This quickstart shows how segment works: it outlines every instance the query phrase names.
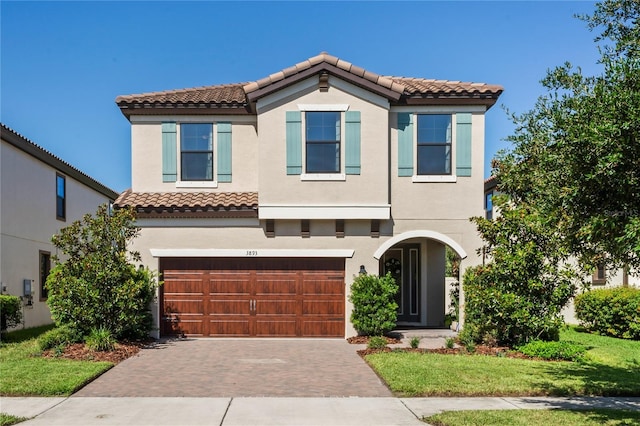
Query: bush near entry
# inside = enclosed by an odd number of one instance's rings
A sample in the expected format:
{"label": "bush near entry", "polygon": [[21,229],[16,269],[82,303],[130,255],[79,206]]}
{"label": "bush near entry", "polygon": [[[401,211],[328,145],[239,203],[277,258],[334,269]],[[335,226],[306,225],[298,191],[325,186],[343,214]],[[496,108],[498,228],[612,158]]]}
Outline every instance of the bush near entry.
{"label": "bush near entry", "polygon": [[612,337],[640,340],[640,289],[619,287],[615,288],[590,290],[575,297],[575,310],[576,316],[587,330]]}
{"label": "bush near entry", "polygon": [[351,286],[351,292],[349,299],[354,305],[351,317],[351,322],[360,335],[380,336],[394,328],[397,320],[397,312],[398,306],[395,300],[395,296],[398,291],[398,286],[389,272],[387,275],[380,277],[375,275],[363,274],[357,276]]}

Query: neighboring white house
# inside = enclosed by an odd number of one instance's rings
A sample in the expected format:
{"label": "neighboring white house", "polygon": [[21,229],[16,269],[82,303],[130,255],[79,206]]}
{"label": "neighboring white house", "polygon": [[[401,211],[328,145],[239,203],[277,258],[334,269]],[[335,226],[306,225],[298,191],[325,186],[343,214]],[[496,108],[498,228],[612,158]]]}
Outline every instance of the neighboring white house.
{"label": "neighboring white house", "polygon": [[43,286],[51,266],[51,256],[57,252],[50,240],[59,230],[88,213],[94,213],[99,205],[113,201],[119,195],[5,125],[0,123],[1,148],[0,156],[0,291],[4,294],[20,296],[23,302],[23,324],[25,328],[51,323],[50,311],[46,303],[47,295]]}
{"label": "neighboring white house", "polygon": [[377,274],[392,270],[400,284],[398,324],[412,326],[443,327],[445,314],[445,246],[450,246],[462,259],[462,268],[482,262],[475,252],[482,244],[469,217],[483,214],[485,114],[502,93],[502,86],[479,83],[381,76],[324,52],[257,81],[123,96],[115,101],[131,125],[132,161],[132,188],[119,196],[115,207],[135,206],[142,233],[132,247],[140,252],[146,265],[161,272],[163,281],[154,313],[160,335],[344,337],[355,334],[350,322],[349,289],[354,277],[362,271]]}

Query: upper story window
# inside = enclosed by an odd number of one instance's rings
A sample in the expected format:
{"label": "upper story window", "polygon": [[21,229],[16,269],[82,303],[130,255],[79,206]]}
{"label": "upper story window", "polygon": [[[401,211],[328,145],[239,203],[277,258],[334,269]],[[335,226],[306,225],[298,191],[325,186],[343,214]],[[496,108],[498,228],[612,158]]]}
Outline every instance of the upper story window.
{"label": "upper story window", "polygon": [[492,191],[485,194],[485,215],[486,219],[491,220],[493,219],[493,191]]}
{"label": "upper story window", "polygon": [[452,175],[452,122],[451,115],[445,114],[419,114],[417,117],[417,175]]}
{"label": "upper story window", "polygon": [[182,181],[213,181],[213,127],[211,123],[182,123],[180,126],[180,152],[181,156],[180,165],[180,176]]}
{"label": "upper story window", "polygon": [[66,220],[66,181],[65,177],[59,174],[56,174],[56,218],[60,220]]}
{"label": "upper story window", "polygon": [[306,112],[305,118],[306,128],[305,148],[306,162],[305,173],[340,173],[341,169],[340,159],[341,155],[340,145],[341,135],[341,113],[336,111],[326,112]]}

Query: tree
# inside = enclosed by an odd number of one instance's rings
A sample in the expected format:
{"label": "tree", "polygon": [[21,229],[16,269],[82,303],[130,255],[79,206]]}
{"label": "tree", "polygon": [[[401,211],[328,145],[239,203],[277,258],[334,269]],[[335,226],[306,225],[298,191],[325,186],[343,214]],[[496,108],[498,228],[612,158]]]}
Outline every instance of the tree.
{"label": "tree", "polygon": [[525,203],[535,208],[551,228],[559,231],[561,245],[579,260],[584,272],[590,272],[597,264],[611,269],[628,266],[640,272],[640,2],[629,0],[605,0],[597,4],[593,15],[579,16],[591,30],[603,29],[595,39],[600,45],[602,74],[594,76],[584,76],[580,70],[567,63],[548,72],[541,85],[549,92],[538,99],[533,109],[521,115],[512,115],[516,127],[514,135],[507,139],[513,143],[513,149],[498,155],[494,172],[500,180],[500,191],[508,195],[515,204]]}
{"label": "tree", "polygon": [[147,336],[153,325],[149,305],[155,295],[156,283],[155,276],[149,269],[135,266],[132,262],[140,261],[139,253],[126,250],[130,241],[138,235],[140,229],[133,225],[134,213],[132,209],[122,209],[111,212],[107,205],[101,205],[94,216],[86,214],[81,221],[76,221],[53,236],[52,242],[66,256],[62,263],[56,255],[52,258],[58,263],[52,270],[46,282],[48,293],[48,304],[55,322],[59,325],[66,325],[85,336],[89,335],[92,329],[107,329],[117,338],[139,338]]}
{"label": "tree", "polygon": [[506,196],[498,196],[494,201],[501,211],[500,216],[494,220],[478,217],[472,218],[486,244],[485,250],[490,254],[491,260],[488,264],[469,268],[464,272],[463,285],[465,297],[465,321],[461,339],[487,343],[514,346],[536,339],[555,340],[563,322],[561,310],[575,293],[576,274],[564,261],[566,254],[562,248],[560,234],[549,229],[546,218],[526,203],[512,204]]}

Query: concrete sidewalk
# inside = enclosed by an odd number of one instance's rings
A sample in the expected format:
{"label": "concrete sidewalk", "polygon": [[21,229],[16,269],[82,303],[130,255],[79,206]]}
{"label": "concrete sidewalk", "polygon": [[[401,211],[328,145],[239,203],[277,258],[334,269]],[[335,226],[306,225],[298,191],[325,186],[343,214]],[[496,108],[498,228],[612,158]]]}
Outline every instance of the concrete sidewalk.
{"label": "concrete sidewalk", "polygon": [[26,398],[4,397],[0,399],[0,412],[34,419],[20,425],[217,425],[227,426],[248,425],[386,425],[426,425],[418,419],[444,411],[483,409],[548,409],[553,408],[576,409],[609,408],[632,410],[640,410],[640,398],[609,398],[587,397],[559,398],[527,397],[481,398],[364,398],[360,397],[338,398],[256,398],[249,397],[233,398],[154,397],[104,398],[82,397],[56,398]]}

